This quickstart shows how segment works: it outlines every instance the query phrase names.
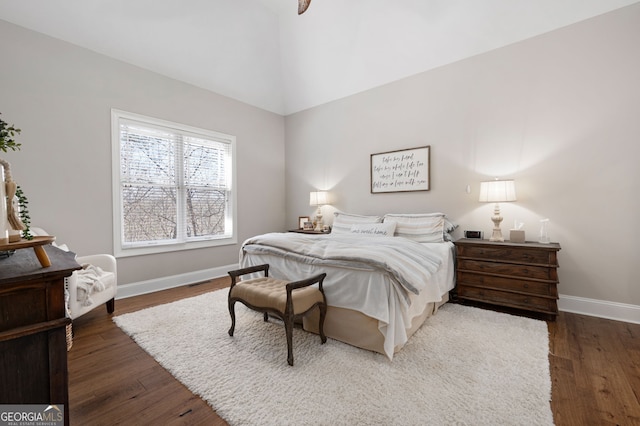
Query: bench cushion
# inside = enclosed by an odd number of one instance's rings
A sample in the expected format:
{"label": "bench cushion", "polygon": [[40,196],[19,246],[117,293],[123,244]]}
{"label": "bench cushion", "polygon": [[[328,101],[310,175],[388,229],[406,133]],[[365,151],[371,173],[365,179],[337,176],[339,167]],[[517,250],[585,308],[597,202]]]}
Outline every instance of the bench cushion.
{"label": "bench cushion", "polygon": [[[241,299],[249,304],[258,308],[272,308],[284,313],[286,308],[286,285],[288,281],[276,279],[269,277],[258,278],[241,281],[231,289],[229,297]],[[299,314],[308,310],[316,303],[324,303],[322,294],[314,285],[293,290],[292,295],[294,310],[294,314]]]}

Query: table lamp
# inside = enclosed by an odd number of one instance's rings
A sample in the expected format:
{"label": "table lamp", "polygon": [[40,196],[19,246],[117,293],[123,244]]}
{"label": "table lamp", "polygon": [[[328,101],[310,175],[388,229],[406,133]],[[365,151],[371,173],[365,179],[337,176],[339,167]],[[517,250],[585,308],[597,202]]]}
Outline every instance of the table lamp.
{"label": "table lamp", "polygon": [[503,219],[500,215],[500,211],[499,202],[505,202],[516,201],[515,184],[513,180],[496,180],[481,182],[479,201],[482,202],[494,202],[495,204],[493,217],[490,219],[494,222],[494,226],[490,241],[504,242],[500,226]]}
{"label": "table lamp", "polygon": [[323,224],[321,206],[329,204],[329,196],[328,192],[324,191],[314,191],[310,193],[310,206],[316,206],[317,208],[315,219],[316,223],[314,230],[317,231],[323,231]]}

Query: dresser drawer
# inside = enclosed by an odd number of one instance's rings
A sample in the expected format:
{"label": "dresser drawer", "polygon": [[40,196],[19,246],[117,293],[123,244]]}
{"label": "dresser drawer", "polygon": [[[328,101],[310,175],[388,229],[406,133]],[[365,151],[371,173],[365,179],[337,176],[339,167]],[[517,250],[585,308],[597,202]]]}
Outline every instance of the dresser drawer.
{"label": "dresser drawer", "polygon": [[504,290],[513,291],[535,295],[539,295],[557,297],[557,287],[556,283],[535,281],[514,278],[485,275],[462,271],[457,271],[457,281],[458,285],[467,285],[485,287]]}
{"label": "dresser drawer", "polygon": [[457,264],[458,270],[474,271],[493,274],[505,275],[515,277],[531,278],[545,280],[557,281],[557,272],[555,268],[540,266],[522,265],[488,261],[482,261],[466,259],[458,259]]}
{"label": "dresser drawer", "polygon": [[457,257],[465,257],[490,260],[511,262],[533,264],[548,265],[557,266],[556,252],[537,248],[530,248],[502,246],[486,246],[461,245],[457,246]]}
{"label": "dresser drawer", "polygon": [[535,311],[547,313],[557,313],[557,304],[555,298],[547,298],[500,291],[483,288],[469,287],[462,285],[457,288],[457,294],[459,298],[467,299],[489,303],[494,303],[503,306],[509,306],[524,309],[531,311]]}

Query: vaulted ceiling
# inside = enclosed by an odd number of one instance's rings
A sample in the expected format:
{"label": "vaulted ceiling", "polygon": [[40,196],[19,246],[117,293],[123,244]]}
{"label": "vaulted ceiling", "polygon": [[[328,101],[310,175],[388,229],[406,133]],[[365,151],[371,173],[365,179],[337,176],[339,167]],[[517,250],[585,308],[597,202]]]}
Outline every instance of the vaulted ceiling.
{"label": "vaulted ceiling", "polygon": [[283,115],[290,114],[531,37],[632,4],[637,0],[313,0],[305,13],[298,16],[296,0],[0,0],[0,19],[19,25],[141,67]]}

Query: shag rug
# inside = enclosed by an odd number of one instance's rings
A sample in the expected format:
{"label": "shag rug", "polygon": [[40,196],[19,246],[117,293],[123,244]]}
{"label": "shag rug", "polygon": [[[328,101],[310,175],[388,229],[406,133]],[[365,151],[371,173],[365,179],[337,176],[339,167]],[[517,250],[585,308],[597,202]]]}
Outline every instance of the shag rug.
{"label": "shag rug", "polygon": [[114,317],[115,323],[185,386],[205,400],[231,425],[553,425],[553,418],[550,406],[551,390],[548,356],[549,341],[546,322],[453,304],[446,304],[418,330],[401,351],[390,361],[383,355],[356,348],[332,339],[321,345],[319,336],[295,328],[293,337],[294,367],[288,366],[286,359],[286,339],[282,323],[274,320],[264,323],[261,314],[249,310],[240,303],[236,303],[236,328],[233,338],[228,335],[230,320],[227,304],[227,288],[195,297]]}

